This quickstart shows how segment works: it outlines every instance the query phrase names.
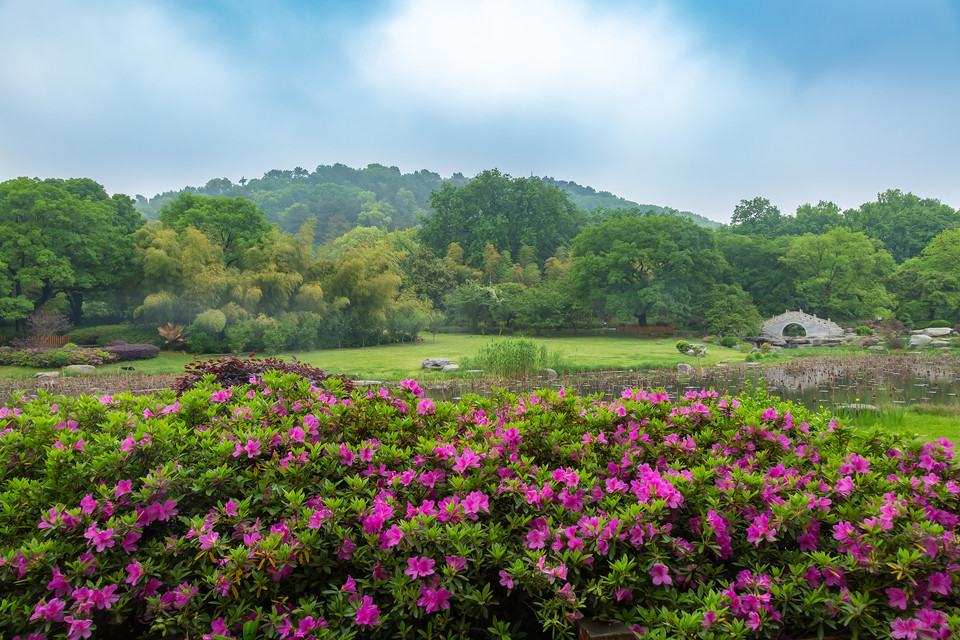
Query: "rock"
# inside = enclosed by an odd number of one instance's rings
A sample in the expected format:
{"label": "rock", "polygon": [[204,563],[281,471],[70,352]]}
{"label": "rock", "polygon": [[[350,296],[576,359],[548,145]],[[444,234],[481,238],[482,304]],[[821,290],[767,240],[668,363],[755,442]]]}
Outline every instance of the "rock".
{"label": "rock", "polygon": [[63,368],[67,371],[86,374],[93,373],[96,371],[96,367],[92,365],[86,365],[79,364],[75,365],[69,365]]}
{"label": "rock", "polygon": [[442,367],[442,371],[445,373],[452,372],[459,370],[459,365],[455,364],[449,364]]}
{"label": "rock", "polygon": [[39,372],[34,374],[33,378],[50,379],[57,378],[59,375],[59,371],[53,371],[49,372]]}
{"label": "rock", "polygon": [[689,374],[693,371],[693,367],[686,363],[679,363],[677,366],[677,370],[678,374],[684,375]]}
{"label": "rock", "polygon": [[135,368],[132,366],[120,366],[119,369],[125,371],[135,371]]}
{"label": "rock", "polygon": [[880,345],[875,345],[873,346],[869,346],[868,348],[869,350],[880,351],[885,351],[888,349],[884,346]]}
{"label": "rock", "polygon": [[466,370],[465,373],[475,375],[482,375],[484,372],[484,370],[479,370],[473,369],[475,370]]}
{"label": "rock", "polygon": [[558,375],[554,369],[546,368],[542,370],[547,377],[548,381],[552,381],[556,379]]}
{"label": "rock", "polygon": [[374,380],[353,380],[352,383],[354,387],[368,387],[379,386],[383,384],[382,381]]}
{"label": "rock", "polygon": [[636,637],[632,630],[623,623],[618,621],[608,622],[600,622],[589,618],[585,618],[578,621],[578,640],[631,640]]}
{"label": "rock", "polygon": [[911,336],[907,347],[914,347],[925,346],[933,340],[930,336],[923,334],[915,334]]}
{"label": "rock", "polygon": [[450,358],[427,358],[422,361],[422,368],[426,369],[430,369],[441,370],[446,366],[450,364]]}
{"label": "rock", "polygon": [[933,340],[927,344],[932,347],[941,347],[950,346],[950,342],[943,340]]}
{"label": "rock", "polygon": [[848,404],[841,404],[835,405],[834,409],[841,410],[859,412],[870,412],[877,413],[878,409],[875,405],[860,403],[850,403]]}
{"label": "rock", "polygon": [[934,337],[939,337],[946,336],[950,334],[953,328],[947,327],[928,327],[922,331],[923,335]]}

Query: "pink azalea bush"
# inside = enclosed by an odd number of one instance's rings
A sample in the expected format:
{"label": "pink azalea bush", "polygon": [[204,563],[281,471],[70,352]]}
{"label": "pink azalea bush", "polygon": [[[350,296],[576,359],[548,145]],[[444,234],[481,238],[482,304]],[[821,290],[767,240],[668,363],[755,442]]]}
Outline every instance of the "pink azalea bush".
{"label": "pink azalea bush", "polygon": [[59,367],[78,364],[97,365],[108,363],[114,360],[115,356],[107,351],[98,349],[66,348],[42,348],[14,349],[10,347],[0,347],[0,365],[9,365],[29,367]]}
{"label": "pink azalea bush", "polygon": [[959,474],[950,442],[916,442],[881,432],[860,432],[757,392],[734,400],[706,390],[671,399],[664,391],[627,390],[613,403],[550,391],[425,404],[422,390],[411,380],[394,389],[344,391],[338,379],[317,388],[299,377],[268,372],[239,387],[202,384],[180,395],[44,398],[0,408],[0,636],[14,638],[160,637],[167,633],[199,638],[496,637],[573,637],[578,618],[619,619],[645,638],[787,638],[844,632],[868,638],[946,638],[960,626]]}

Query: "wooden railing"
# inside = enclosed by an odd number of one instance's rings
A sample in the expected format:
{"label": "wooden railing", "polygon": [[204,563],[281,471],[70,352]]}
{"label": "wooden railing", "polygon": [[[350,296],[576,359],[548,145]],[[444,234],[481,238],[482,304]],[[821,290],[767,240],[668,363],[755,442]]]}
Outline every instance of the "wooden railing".
{"label": "wooden railing", "polygon": [[673,327],[656,325],[641,326],[637,325],[626,325],[622,324],[617,327],[618,333],[628,335],[672,335],[674,331]]}
{"label": "wooden railing", "polygon": [[35,339],[39,344],[46,348],[58,348],[62,347],[66,344],[71,342],[70,335],[64,335],[62,336],[36,336]]}

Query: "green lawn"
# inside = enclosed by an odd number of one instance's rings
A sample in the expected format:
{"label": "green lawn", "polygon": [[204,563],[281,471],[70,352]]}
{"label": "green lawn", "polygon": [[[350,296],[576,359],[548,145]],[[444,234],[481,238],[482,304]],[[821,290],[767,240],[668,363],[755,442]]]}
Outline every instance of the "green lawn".
{"label": "green lawn", "polygon": [[[475,355],[480,346],[492,340],[508,338],[455,334],[438,334],[435,338],[429,335],[421,342],[346,349],[336,349],[278,354],[284,358],[295,357],[299,360],[319,367],[331,373],[351,375],[366,379],[394,379],[420,376],[422,360],[429,357],[447,357],[457,364],[462,357]],[[665,367],[672,367],[681,362],[705,366],[724,361],[741,362],[745,357],[745,353],[709,344],[706,356],[700,359],[678,353],[675,347],[677,338],[652,339],[614,336],[583,336],[579,337],[533,338],[550,351],[556,351],[575,368],[610,370]],[[121,373],[119,366],[133,366],[138,373],[179,373],[194,357],[163,351],[157,359],[101,366],[97,373],[106,374]],[[42,369],[0,366],[0,377],[27,377]]]}

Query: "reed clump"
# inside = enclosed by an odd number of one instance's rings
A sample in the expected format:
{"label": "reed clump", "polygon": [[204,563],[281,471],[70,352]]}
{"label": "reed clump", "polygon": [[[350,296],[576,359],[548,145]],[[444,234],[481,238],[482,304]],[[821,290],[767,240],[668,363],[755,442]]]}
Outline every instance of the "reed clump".
{"label": "reed clump", "polygon": [[466,369],[481,369],[489,376],[501,378],[528,378],[547,368],[556,370],[566,368],[566,363],[557,351],[548,351],[544,345],[538,345],[534,340],[527,338],[509,338],[493,341],[482,346],[473,357],[462,357],[461,362]]}

